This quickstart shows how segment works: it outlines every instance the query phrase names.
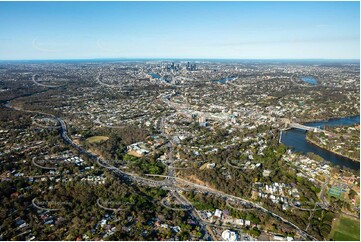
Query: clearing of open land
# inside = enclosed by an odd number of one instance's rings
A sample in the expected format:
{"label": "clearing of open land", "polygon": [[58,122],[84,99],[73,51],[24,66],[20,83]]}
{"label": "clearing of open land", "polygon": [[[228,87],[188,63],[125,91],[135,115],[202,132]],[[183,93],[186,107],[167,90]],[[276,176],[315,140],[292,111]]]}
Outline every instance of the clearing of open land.
{"label": "clearing of open land", "polygon": [[330,235],[330,239],[334,240],[335,241],[360,241],[360,220],[348,217],[349,216],[341,215],[334,223],[333,228]]}
{"label": "clearing of open land", "polygon": [[86,139],[89,143],[99,143],[105,141],[109,139],[109,137],[105,136],[93,136]]}

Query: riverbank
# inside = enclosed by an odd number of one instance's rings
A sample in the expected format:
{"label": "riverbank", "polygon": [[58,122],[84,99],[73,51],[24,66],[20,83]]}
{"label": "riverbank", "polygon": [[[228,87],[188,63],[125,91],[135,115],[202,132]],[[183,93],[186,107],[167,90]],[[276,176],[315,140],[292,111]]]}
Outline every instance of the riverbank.
{"label": "riverbank", "polygon": [[[294,151],[306,154],[310,152],[315,154],[321,157],[325,160],[331,162],[334,166],[339,165],[342,169],[347,168],[356,171],[360,171],[360,163],[339,155],[320,147],[316,144],[314,144],[306,140],[306,133],[304,130],[296,129],[290,129],[282,132],[281,142],[285,145],[294,149]],[[327,122],[319,123],[320,122],[310,123],[306,126],[317,127],[323,125],[332,127],[339,126],[351,125],[355,124],[356,125],[360,123],[358,115],[353,117],[349,117],[342,119],[334,119]]]}
{"label": "riverbank", "polygon": [[299,123],[307,126],[308,123],[323,122],[328,122],[332,120],[343,119],[345,119],[351,117],[356,117],[361,115],[358,113],[354,114],[350,114],[350,115],[334,117],[324,119],[326,118],[322,117],[324,118],[319,117],[321,118],[305,119],[301,119],[299,122]]}
{"label": "riverbank", "polygon": [[360,160],[358,160],[352,157],[344,155],[345,154],[341,154],[341,153],[331,149],[327,149],[327,147],[314,140],[310,139],[308,135],[306,135],[306,141],[307,141],[323,149],[333,153],[342,157],[343,157],[347,158],[355,162],[360,163]]}

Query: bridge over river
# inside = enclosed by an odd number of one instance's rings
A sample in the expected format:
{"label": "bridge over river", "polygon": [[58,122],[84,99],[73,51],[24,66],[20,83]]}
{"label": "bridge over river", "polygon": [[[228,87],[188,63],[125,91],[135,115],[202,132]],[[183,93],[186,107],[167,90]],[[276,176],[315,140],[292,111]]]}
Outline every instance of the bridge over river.
{"label": "bridge over river", "polygon": [[294,128],[303,130],[308,131],[319,132],[321,131],[320,127],[314,127],[305,125],[295,122],[291,122],[291,120],[286,118],[280,118],[281,122],[285,123],[286,127],[286,129],[289,129]]}
{"label": "bridge over river", "polygon": [[295,128],[304,130],[308,131],[319,132],[321,129],[318,127],[313,127],[304,125],[297,123],[290,123],[289,126],[291,128]]}

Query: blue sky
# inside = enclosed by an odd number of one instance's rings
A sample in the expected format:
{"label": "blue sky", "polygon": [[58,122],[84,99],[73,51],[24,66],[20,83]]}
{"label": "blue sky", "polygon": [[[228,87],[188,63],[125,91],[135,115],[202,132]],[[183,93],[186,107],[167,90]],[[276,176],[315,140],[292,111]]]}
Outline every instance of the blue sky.
{"label": "blue sky", "polygon": [[359,2],[0,2],[0,60],[43,59],[106,58],[223,58],[246,59],[307,59],[312,58],[359,59],[360,47],[360,9]]}

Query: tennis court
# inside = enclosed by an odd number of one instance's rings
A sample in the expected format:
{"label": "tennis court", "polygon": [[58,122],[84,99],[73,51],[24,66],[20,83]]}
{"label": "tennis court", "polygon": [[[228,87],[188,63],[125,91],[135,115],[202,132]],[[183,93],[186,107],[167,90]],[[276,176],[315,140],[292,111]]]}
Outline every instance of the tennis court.
{"label": "tennis court", "polygon": [[343,194],[343,189],[339,187],[333,186],[329,189],[328,195],[329,193],[329,195],[337,198],[341,198],[342,192]]}

